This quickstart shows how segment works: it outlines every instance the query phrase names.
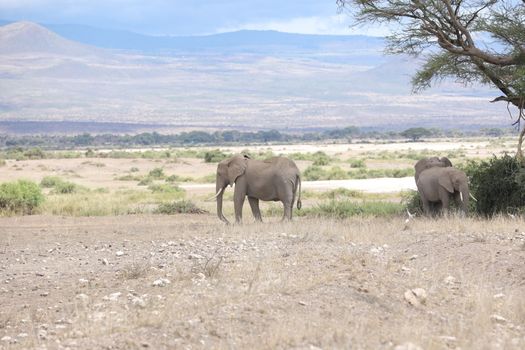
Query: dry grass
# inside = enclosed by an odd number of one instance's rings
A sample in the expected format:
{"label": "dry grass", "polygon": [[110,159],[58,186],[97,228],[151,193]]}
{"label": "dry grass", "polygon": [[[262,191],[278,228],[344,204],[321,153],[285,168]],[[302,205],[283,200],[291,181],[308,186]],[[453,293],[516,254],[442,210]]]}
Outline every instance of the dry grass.
{"label": "dry grass", "polygon": [[[173,217],[145,216],[64,219],[56,217],[2,218],[0,224],[5,244],[10,246],[0,256],[3,279],[9,279],[0,293],[0,338],[7,336],[18,341],[8,347],[19,348],[60,345],[87,349],[108,348],[262,348],[389,348],[410,341],[425,349],[476,348],[522,349],[525,345],[524,258],[525,222],[502,218],[486,221],[451,217],[438,220],[416,219],[406,224],[402,218],[355,218],[347,220],[297,219],[293,222],[248,223],[241,226],[224,226],[211,215],[182,215]],[[404,301],[403,292],[413,288],[424,288],[428,296],[425,304],[415,308]],[[170,281],[163,287],[152,286],[152,282],[162,278]],[[38,332],[46,327],[46,337],[39,337]],[[121,293],[114,301],[107,297],[114,293]],[[23,332],[30,334],[25,338],[16,337]],[[78,294],[86,294],[86,300],[78,298]],[[79,283],[83,277],[90,283]]]}

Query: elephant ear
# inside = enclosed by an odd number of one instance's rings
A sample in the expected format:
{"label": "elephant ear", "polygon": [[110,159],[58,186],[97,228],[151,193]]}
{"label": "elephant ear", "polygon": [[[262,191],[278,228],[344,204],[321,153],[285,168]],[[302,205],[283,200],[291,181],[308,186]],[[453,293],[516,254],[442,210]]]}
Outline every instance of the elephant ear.
{"label": "elephant ear", "polygon": [[246,159],[243,157],[236,157],[232,159],[228,165],[228,173],[229,183],[231,187],[235,183],[236,179],[244,173],[246,169]]}
{"label": "elephant ear", "polygon": [[440,160],[444,165],[446,167],[451,167],[453,166],[450,160],[446,157],[441,157]]}
{"label": "elephant ear", "polygon": [[451,177],[450,178],[449,174],[445,174],[441,176],[440,176],[438,180],[439,185],[440,185],[445,188],[448,192],[453,193],[454,193],[454,189]]}

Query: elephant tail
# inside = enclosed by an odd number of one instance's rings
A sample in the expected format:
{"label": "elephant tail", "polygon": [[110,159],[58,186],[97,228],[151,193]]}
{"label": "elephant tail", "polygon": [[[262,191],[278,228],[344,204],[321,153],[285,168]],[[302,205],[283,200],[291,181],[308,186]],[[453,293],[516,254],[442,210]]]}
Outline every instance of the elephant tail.
{"label": "elephant tail", "polygon": [[298,197],[297,202],[297,209],[299,209],[300,210],[302,206],[301,197],[301,179],[299,175],[297,177],[296,192]]}

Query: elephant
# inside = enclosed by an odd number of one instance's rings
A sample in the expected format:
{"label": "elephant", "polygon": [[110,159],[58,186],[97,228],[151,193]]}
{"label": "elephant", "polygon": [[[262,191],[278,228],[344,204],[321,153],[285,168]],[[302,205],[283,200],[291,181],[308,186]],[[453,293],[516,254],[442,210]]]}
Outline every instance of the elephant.
{"label": "elephant", "polygon": [[281,201],[284,206],[283,220],[291,220],[294,202],[297,197],[297,208],[301,209],[301,179],[299,170],[293,161],[284,157],[274,157],[263,161],[251,159],[248,155],[236,155],[222,161],[217,165],[216,184],[216,192],[215,196],[217,203],[217,215],[224,223],[229,223],[222,211],[222,203],[224,191],[228,185],[233,186],[235,183],[234,192],[234,209],[236,222],[240,223],[242,219],[242,208],[247,195],[254,218],[258,221],[262,221],[259,205],[259,200],[268,201]]}
{"label": "elephant", "polygon": [[454,198],[465,215],[467,214],[468,209],[469,195],[468,178],[464,172],[453,167],[448,167],[435,166],[424,170],[419,175],[416,184],[419,192],[425,214],[430,215],[435,215],[442,211],[448,212],[450,200]]}

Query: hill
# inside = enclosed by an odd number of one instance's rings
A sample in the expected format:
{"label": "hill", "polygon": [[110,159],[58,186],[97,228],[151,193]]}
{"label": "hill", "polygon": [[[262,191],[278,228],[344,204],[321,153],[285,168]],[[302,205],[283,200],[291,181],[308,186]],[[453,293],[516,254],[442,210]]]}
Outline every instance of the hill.
{"label": "hill", "polygon": [[[487,126],[504,125],[504,107],[488,103],[487,90],[475,86],[465,89],[449,81],[421,95],[412,95],[409,81],[419,62],[410,57],[382,56],[383,39],[358,36],[327,36],[292,34],[269,31],[244,31],[199,37],[150,37],[134,33],[109,31],[76,26],[61,26],[62,30],[69,33],[69,38],[65,38],[38,24],[19,22],[0,27],[0,81],[3,93],[0,97],[0,120],[18,120],[132,123],[172,125],[176,127],[245,129],[270,128],[279,130],[340,127],[347,125],[366,127],[402,129],[411,126],[467,127],[473,123]],[[73,36],[85,42],[70,41]],[[87,45],[98,44],[105,48]]]}

